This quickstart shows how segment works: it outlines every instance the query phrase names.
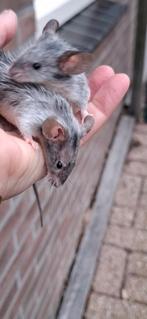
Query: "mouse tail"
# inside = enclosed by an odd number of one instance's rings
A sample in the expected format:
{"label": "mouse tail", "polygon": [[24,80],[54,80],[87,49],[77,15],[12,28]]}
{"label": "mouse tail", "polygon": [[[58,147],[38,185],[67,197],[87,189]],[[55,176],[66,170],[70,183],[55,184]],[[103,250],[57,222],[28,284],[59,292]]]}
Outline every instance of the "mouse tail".
{"label": "mouse tail", "polygon": [[35,183],[31,186],[33,186],[33,188],[35,195],[38,207],[40,215],[40,219],[41,227],[43,227],[43,213],[41,205],[38,191],[37,186]]}

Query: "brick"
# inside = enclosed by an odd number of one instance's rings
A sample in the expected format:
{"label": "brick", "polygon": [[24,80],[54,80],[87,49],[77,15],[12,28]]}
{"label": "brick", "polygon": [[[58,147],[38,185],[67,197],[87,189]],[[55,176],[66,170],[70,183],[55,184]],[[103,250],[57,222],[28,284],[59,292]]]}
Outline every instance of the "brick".
{"label": "brick", "polygon": [[127,301],[122,300],[105,296],[98,295],[94,293],[92,293],[90,298],[85,316],[85,319],[146,319],[147,317],[147,306],[136,304],[138,303],[130,303]]}
{"label": "brick", "polygon": [[132,222],[133,222],[135,213],[135,209],[131,208],[133,209],[126,207],[118,207],[114,206],[112,210],[112,212],[110,220],[110,224],[117,225],[127,226],[131,226]]}
{"label": "brick", "polygon": [[142,193],[140,197],[139,203],[140,207],[145,207],[143,208],[147,209],[147,194],[146,193]]}
{"label": "brick", "polygon": [[147,231],[137,230],[136,232],[134,229],[134,234],[133,249],[135,250],[144,251],[142,252],[147,252]]}
{"label": "brick", "polygon": [[[18,252],[16,258],[12,267],[12,268],[14,267],[15,271],[19,266],[19,271],[21,278],[21,280],[29,269],[33,261],[35,254],[35,247],[38,245],[34,245],[33,241],[32,240],[32,234],[30,233],[28,233],[28,235],[21,248]],[[12,269],[11,270],[12,272]]]}
{"label": "brick", "polygon": [[10,199],[9,201],[5,201],[0,204],[0,229],[1,231],[2,227],[7,219],[8,217],[9,219],[10,211]]}
{"label": "brick", "polygon": [[119,247],[124,248],[131,249],[133,245],[133,234],[132,230],[128,227],[110,226],[109,226],[107,230],[106,236],[105,239],[105,243],[107,243],[119,246]]}
{"label": "brick", "polygon": [[147,163],[134,161],[131,161],[127,162],[124,168],[125,173],[135,176],[140,176],[142,177],[147,176]]}
{"label": "brick", "polygon": [[107,231],[105,239],[105,243],[107,243],[118,246],[119,247],[127,249],[132,250],[147,252],[147,231],[134,229],[128,227],[110,226],[109,226]]}
{"label": "brick", "polygon": [[[21,289],[17,293],[15,300],[11,309],[10,315],[9,318],[11,319],[15,318],[16,313],[18,313],[20,304],[22,305],[24,300],[29,292],[30,288],[33,286],[37,279],[35,274],[34,269],[30,269],[28,276],[26,277],[24,283],[23,281],[23,285],[21,285]],[[34,292],[35,294],[35,289]],[[32,297],[33,299],[33,294]]]}
{"label": "brick", "polygon": [[143,229],[147,230],[147,207],[138,207],[137,212],[137,214],[135,220],[135,228],[142,229]]}
{"label": "brick", "polygon": [[9,307],[17,291],[17,285],[16,280],[10,288],[9,287],[9,292],[7,296],[6,296],[4,301],[0,307],[0,318],[4,318],[5,315],[8,309],[8,305]]}
{"label": "brick", "polygon": [[144,179],[143,188],[143,192],[146,193],[147,193],[147,178]]}
{"label": "brick", "polygon": [[104,245],[101,252],[100,259],[96,275],[94,281],[93,287],[94,291],[102,293],[105,293],[110,295],[119,296],[120,292],[121,283],[122,283],[125,265],[126,257],[126,252],[120,249],[109,246]]}
{"label": "brick", "polygon": [[140,145],[144,145],[147,146],[147,135],[145,133],[137,131],[136,129],[133,135],[133,140],[140,143]]}
{"label": "brick", "polygon": [[141,178],[139,177],[130,176],[125,174],[123,174],[121,179],[120,182],[117,192],[116,191],[115,204],[118,206],[125,206],[129,208],[133,208],[135,207],[137,203],[141,185]]}
{"label": "brick", "polygon": [[[31,229],[30,225],[31,226],[33,222],[34,216],[38,215],[39,213],[36,201],[34,196],[34,199],[32,199],[32,204],[30,201],[30,208],[29,206],[24,217],[20,222],[20,223],[17,230],[16,229],[16,234],[19,245],[26,240],[26,237],[28,237],[28,233],[32,230]],[[33,192],[33,189],[32,190]]]}
{"label": "brick", "polygon": [[134,301],[140,302],[143,303],[147,303],[147,279],[142,277],[137,277],[133,275],[128,275],[128,277],[126,279],[126,283],[124,289],[126,290],[129,300]]}
{"label": "brick", "polygon": [[130,160],[139,161],[147,162],[147,148],[143,146],[137,146],[139,147],[135,147],[131,149],[128,155],[128,159]]}
{"label": "brick", "polygon": [[2,279],[0,286],[0,295],[1,295],[3,291],[7,291],[9,288],[9,284],[11,283],[12,279],[16,278],[17,275],[20,275],[21,285],[22,283],[22,278],[23,280],[25,275],[26,276],[33,264],[35,255],[39,242],[40,240],[41,242],[41,237],[39,237],[35,244],[32,247],[31,239],[31,235],[29,234],[27,239],[24,243],[20,250],[19,250],[17,254],[7,271],[5,275]]}
{"label": "brick", "polygon": [[6,271],[6,268],[8,268],[8,265],[11,263],[13,255],[14,255],[14,244],[12,239],[11,237],[7,244],[3,247],[0,253],[0,277],[2,278],[4,271]]}
{"label": "brick", "polygon": [[[3,227],[0,233],[0,250],[1,250],[5,242],[7,242],[12,236],[12,234],[17,228],[20,224],[25,219],[25,215],[30,207],[32,202],[31,199],[29,190],[26,191],[22,194],[24,195],[19,195],[16,197],[10,200],[10,207],[11,211],[10,212],[9,211],[10,215]],[[23,232],[22,230],[22,234],[23,236]]]}
{"label": "brick", "polygon": [[147,277],[147,255],[139,253],[134,253],[130,254],[128,261],[128,270],[127,268],[128,273],[134,274],[139,276],[143,276]]}
{"label": "brick", "polygon": [[135,130],[135,132],[138,132],[142,134],[145,134],[146,137],[147,131],[147,125],[145,124],[137,124]]}

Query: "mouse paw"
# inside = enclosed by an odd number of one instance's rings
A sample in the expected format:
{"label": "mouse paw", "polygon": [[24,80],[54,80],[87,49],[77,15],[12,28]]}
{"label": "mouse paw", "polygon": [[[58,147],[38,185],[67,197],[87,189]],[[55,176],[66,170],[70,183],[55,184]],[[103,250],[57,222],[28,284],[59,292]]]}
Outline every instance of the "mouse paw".
{"label": "mouse paw", "polygon": [[34,150],[37,150],[38,148],[38,143],[34,141],[31,137],[27,137],[25,136],[23,137],[26,142],[32,146]]}

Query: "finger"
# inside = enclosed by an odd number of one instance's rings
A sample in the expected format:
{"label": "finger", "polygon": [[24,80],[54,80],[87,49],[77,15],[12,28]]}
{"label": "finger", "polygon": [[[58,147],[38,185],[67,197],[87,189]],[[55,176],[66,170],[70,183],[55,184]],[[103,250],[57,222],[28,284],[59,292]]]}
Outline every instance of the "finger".
{"label": "finger", "polygon": [[16,137],[9,135],[0,128],[0,146],[1,144],[0,153],[0,173],[1,177],[0,184],[0,194],[3,199],[7,199],[23,191],[33,184],[37,180],[42,178],[46,173],[46,167],[45,167],[43,154],[41,148],[38,144],[38,150],[34,150],[31,145],[25,142],[22,138]]}
{"label": "finger", "polygon": [[105,122],[106,120],[106,115],[105,117],[104,113],[97,109],[93,103],[89,103],[88,107],[89,113],[93,115],[94,117],[95,122],[94,123],[92,130],[85,136],[84,137],[81,141],[81,145],[83,145],[86,141],[90,139],[90,137],[96,133]]}
{"label": "finger", "polygon": [[93,134],[97,132],[110,116],[119,104],[126,93],[129,87],[129,83],[130,83],[128,76],[124,74],[118,74],[113,76],[113,78],[108,80],[99,91],[95,96],[93,99],[93,103],[89,103],[88,108],[89,112],[94,115],[95,122],[93,127],[91,131],[82,139],[81,144],[81,145],[85,143]]}
{"label": "finger", "polygon": [[95,94],[92,100],[92,103],[107,117],[109,116],[120,102],[126,93],[129,87],[130,81],[127,75],[125,74],[115,74],[117,75],[113,75],[111,78],[104,82],[104,84],[100,87],[99,91]]}
{"label": "finger", "polygon": [[8,43],[13,37],[16,31],[17,23],[17,18],[15,13],[11,10],[4,10],[0,15],[0,47],[2,47]]}
{"label": "finger", "polygon": [[91,90],[91,100],[97,91],[101,86],[104,82],[114,75],[114,71],[110,66],[102,65],[94,70],[90,75],[88,81],[89,81],[89,85]]}

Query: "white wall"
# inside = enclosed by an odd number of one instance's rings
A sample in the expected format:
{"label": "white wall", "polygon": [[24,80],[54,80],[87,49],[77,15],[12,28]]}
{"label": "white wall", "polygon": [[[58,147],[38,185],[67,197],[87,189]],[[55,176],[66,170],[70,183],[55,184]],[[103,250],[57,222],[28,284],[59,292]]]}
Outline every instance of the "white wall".
{"label": "white wall", "polygon": [[45,24],[49,19],[54,18],[58,20],[60,24],[61,25],[80,11],[91,3],[95,1],[93,0],[53,0],[55,1],[49,0],[34,0],[34,4],[36,16],[37,26],[36,25],[37,33],[38,34],[40,34]]}

